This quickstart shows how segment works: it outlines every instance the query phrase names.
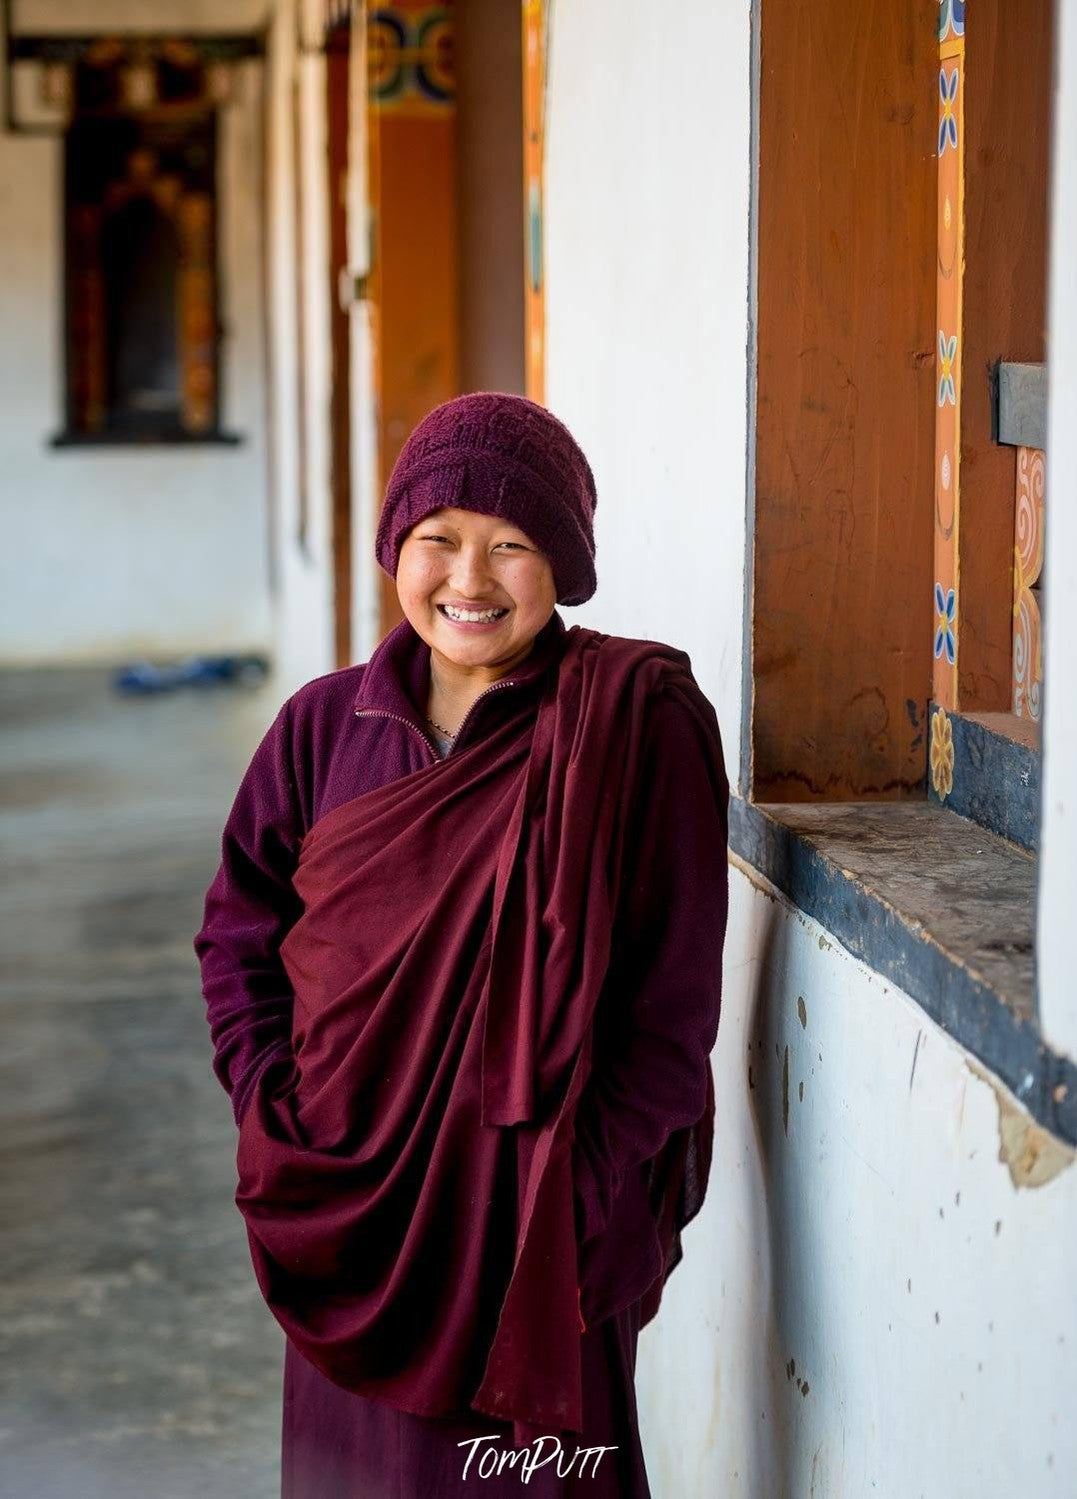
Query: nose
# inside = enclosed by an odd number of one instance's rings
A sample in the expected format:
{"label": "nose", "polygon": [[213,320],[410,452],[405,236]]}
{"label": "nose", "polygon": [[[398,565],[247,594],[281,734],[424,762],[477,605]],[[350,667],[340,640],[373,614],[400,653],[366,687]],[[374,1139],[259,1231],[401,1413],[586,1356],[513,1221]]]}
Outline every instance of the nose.
{"label": "nose", "polygon": [[456,553],[450,575],[451,586],[464,598],[478,599],[487,591],[492,580],[492,576],[485,544],[463,544]]}

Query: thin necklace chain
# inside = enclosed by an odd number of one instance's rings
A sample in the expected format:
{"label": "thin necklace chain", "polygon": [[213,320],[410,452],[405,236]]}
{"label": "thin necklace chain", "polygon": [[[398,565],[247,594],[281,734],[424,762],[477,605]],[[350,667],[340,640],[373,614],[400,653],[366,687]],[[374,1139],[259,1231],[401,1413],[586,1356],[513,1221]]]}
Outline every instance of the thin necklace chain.
{"label": "thin necklace chain", "polygon": [[435,721],[429,715],[425,715],[426,721],[451,741],[455,741],[461,729],[471,716],[480,700],[488,694],[503,687],[517,685],[515,679],[502,677],[481,692],[468,709],[456,733],[450,733],[446,728]]}

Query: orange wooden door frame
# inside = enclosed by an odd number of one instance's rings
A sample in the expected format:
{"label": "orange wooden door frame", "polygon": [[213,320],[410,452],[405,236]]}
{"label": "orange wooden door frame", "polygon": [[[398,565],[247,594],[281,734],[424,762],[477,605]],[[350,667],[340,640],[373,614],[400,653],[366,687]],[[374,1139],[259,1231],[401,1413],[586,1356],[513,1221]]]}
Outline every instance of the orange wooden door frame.
{"label": "orange wooden door frame", "polygon": [[[459,393],[460,375],[456,145],[456,89],[453,50],[455,35],[453,4],[447,2],[433,9],[425,0],[400,0],[367,13],[367,81],[368,189],[372,234],[369,284],[374,348],[372,373],[378,449],[377,482],[380,496],[406,437],[431,408]],[[381,573],[381,628],[383,634],[403,617],[393,580]]]}

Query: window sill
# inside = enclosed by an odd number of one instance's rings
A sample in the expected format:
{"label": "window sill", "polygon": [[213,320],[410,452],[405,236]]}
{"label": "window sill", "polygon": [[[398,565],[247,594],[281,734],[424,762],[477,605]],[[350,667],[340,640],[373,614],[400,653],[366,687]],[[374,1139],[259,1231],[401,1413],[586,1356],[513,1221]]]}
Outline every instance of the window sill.
{"label": "window sill", "polygon": [[796,906],[831,932],[848,950],[917,1001],[928,1016],[1005,1083],[1039,1123],[1067,1142],[1077,1145],[1077,1064],[1046,1046],[1038,1030],[1034,959],[1037,863],[1032,854],[934,801],[785,804],[755,804],[733,795],[730,807],[730,850],[759,871]]}
{"label": "window sill", "polygon": [[126,433],[114,432],[90,433],[72,431],[62,431],[48,439],[48,445],[53,448],[82,447],[125,447],[168,446],[187,447],[196,445],[223,446],[233,447],[243,445],[247,440],[242,434],[220,431],[201,434],[192,434],[176,431],[153,433]]}

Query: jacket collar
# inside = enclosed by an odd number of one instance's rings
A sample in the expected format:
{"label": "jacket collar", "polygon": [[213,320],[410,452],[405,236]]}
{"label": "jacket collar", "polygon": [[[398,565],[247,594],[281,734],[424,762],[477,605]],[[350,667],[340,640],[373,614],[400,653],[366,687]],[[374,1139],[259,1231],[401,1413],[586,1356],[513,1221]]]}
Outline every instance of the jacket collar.
{"label": "jacket collar", "polygon": [[[375,709],[408,717],[421,725],[425,720],[425,706],[429,689],[430,647],[406,618],[389,631],[372,653],[364,669],[354,704],[354,709]],[[563,618],[555,609],[544,627],[536,635],[531,651],[508,675],[508,680],[517,685],[532,684],[542,677],[555,660],[559,660],[567,631]]]}

